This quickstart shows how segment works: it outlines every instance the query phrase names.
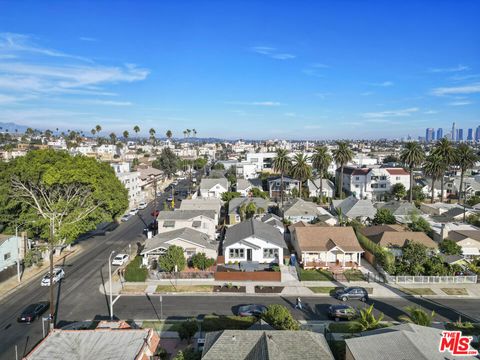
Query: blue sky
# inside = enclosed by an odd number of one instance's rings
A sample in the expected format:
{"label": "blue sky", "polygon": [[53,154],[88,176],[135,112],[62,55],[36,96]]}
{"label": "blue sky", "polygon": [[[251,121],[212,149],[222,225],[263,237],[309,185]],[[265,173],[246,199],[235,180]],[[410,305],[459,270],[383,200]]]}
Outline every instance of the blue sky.
{"label": "blue sky", "polygon": [[394,138],[408,135],[423,135],[426,127],[450,127],[454,120],[460,128],[480,126],[480,1],[179,1],[0,1],[0,122],[10,121],[38,128],[90,129],[98,123],[102,125],[105,136],[112,131],[119,133],[138,124],[144,134],[151,126],[162,136],[170,128],[180,138],[185,128],[196,128],[199,137],[266,139]]}

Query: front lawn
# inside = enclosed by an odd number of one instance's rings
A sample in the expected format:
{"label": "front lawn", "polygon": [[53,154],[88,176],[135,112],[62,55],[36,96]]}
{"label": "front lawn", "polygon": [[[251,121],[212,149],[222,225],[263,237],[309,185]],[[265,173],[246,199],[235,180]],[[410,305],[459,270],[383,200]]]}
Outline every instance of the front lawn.
{"label": "front lawn", "polygon": [[352,269],[351,270],[347,270],[343,273],[347,280],[350,281],[366,281],[364,274],[361,271]]}
{"label": "front lawn", "polygon": [[202,331],[209,332],[209,331],[230,330],[243,330],[248,328],[254,324],[258,320],[254,317],[243,317],[231,315],[232,316],[222,316],[208,315],[204,317],[202,325]]}
{"label": "front lawn", "polygon": [[336,291],[337,287],[308,287],[312,292],[317,293],[331,294],[331,295]]}
{"label": "front lawn", "polygon": [[148,272],[147,268],[143,267],[142,264],[142,258],[141,256],[137,256],[126,266],[125,270],[125,274],[124,277],[127,282],[145,282]]}
{"label": "front lawn", "polygon": [[143,321],[142,326],[142,328],[147,329],[154,329],[159,332],[164,331],[177,331],[180,327],[182,321],[177,321],[168,320],[164,321]]}
{"label": "front lawn", "polygon": [[158,285],[156,289],[156,293],[164,293],[175,292],[179,293],[190,292],[213,292],[214,286],[212,285],[179,285],[175,286],[171,285]]}
{"label": "front lawn", "polygon": [[318,269],[311,269],[307,270],[303,269],[300,269],[300,272],[299,277],[301,281],[334,281],[332,273],[326,270]]}
{"label": "front lawn", "polygon": [[467,289],[463,288],[441,288],[442,291],[448,295],[464,295],[468,296],[468,292]]}
{"label": "front lawn", "polygon": [[429,288],[401,288],[399,289],[409,295],[436,295],[436,293],[432,290]]}

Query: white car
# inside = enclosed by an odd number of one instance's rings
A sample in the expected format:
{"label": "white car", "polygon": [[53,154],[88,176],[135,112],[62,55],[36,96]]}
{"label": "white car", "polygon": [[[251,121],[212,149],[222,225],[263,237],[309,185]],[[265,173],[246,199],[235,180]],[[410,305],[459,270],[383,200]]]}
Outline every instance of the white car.
{"label": "white car", "polygon": [[[63,269],[64,268],[59,268],[57,267],[53,269],[53,284],[55,284],[65,277],[65,273]],[[48,272],[43,278],[41,282],[41,286],[50,286],[50,272]]]}
{"label": "white car", "polygon": [[134,216],[135,214],[136,216],[139,211],[139,209],[135,208],[131,210],[130,210],[129,214],[133,216]]}
{"label": "white car", "polygon": [[129,220],[132,216],[133,215],[127,214],[126,214],[122,216],[121,221],[121,222],[125,222]]}
{"label": "white car", "polygon": [[147,207],[147,203],[144,202],[140,202],[138,206],[138,209],[142,210],[146,208]]}
{"label": "white car", "polygon": [[117,266],[121,266],[129,259],[129,255],[125,254],[117,254],[113,260],[112,263],[112,265]]}

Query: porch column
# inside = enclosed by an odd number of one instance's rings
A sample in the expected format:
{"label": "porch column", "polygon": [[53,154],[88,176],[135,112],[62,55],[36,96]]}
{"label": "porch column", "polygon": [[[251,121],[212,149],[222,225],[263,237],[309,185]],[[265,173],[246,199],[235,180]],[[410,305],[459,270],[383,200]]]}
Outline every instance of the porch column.
{"label": "porch column", "polygon": [[325,266],[328,267],[328,252],[324,252],[325,260]]}
{"label": "porch column", "polygon": [[344,251],[343,254],[343,266],[344,268],[346,264],[345,257],[346,255]]}
{"label": "porch column", "polygon": [[358,260],[357,264],[358,262],[358,266],[361,266],[361,253],[357,253]]}

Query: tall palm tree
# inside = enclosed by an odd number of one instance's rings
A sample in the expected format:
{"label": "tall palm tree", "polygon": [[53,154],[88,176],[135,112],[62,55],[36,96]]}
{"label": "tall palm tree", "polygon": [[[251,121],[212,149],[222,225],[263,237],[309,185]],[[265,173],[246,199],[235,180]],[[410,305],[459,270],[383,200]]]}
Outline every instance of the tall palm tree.
{"label": "tall palm tree", "polygon": [[299,194],[302,198],[302,186],[303,182],[312,177],[312,168],[307,162],[310,158],[302,153],[296,153],[293,159],[293,164],[291,168],[291,173],[293,177],[299,180]]}
{"label": "tall palm tree", "polygon": [[111,140],[111,143],[115,145],[117,141],[117,137],[115,133],[113,131],[109,136]]}
{"label": "tall palm tree", "polygon": [[424,166],[424,171],[426,175],[430,176],[432,181],[431,192],[431,203],[434,203],[435,199],[435,190],[434,185],[437,179],[443,176],[445,170],[445,166],[443,160],[441,156],[435,153],[431,153],[426,159]]}
{"label": "tall palm tree", "polygon": [[156,132],[154,128],[150,128],[149,132],[150,136],[150,138],[152,142],[153,143],[155,139],[155,134]]}
{"label": "tall palm tree", "polygon": [[462,198],[465,204],[465,198],[463,192],[463,181],[465,172],[469,169],[472,168],[479,159],[475,152],[468,144],[462,143],[457,148],[455,151],[455,164],[459,166],[461,171],[460,183],[459,192],[459,202]]}
{"label": "tall palm tree", "polygon": [[187,135],[187,131],[185,129],[183,132],[184,136],[184,140],[185,139]]}
{"label": "tall palm tree", "polygon": [[133,128],[134,133],[135,131],[136,136],[138,136],[138,134],[140,131],[140,127],[137,125],[136,124]]}
{"label": "tall palm tree", "polygon": [[329,152],[327,147],[323,145],[324,146],[319,146],[315,148],[315,151],[312,157],[313,168],[317,170],[320,180],[320,201],[323,202],[323,178],[329,166],[333,159]]}
{"label": "tall palm tree", "polygon": [[425,157],[424,151],[422,147],[419,143],[415,142],[408,142],[405,146],[400,155],[401,161],[409,168],[410,176],[409,203],[413,202],[412,201],[413,189],[413,171],[415,167],[420,165],[423,161]]}
{"label": "tall palm tree", "polygon": [[194,139],[195,138],[196,138],[197,133],[196,129],[192,129]]}
{"label": "tall palm tree", "polygon": [[340,167],[340,175],[337,188],[338,194],[341,200],[343,197],[343,177],[344,167],[347,163],[353,159],[354,153],[350,148],[348,143],[343,141],[336,141],[337,148],[332,151],[333,158]]}
{"label": "tall palm tree", "polygon": [[129,132],[126,130],[124,131],[123,132],[123,136],[125,140],[125,142],[127,141],[129,136]]}
{"label": "tall palm tree", "polygon": [[166,135],[166,136],[170,141],[173,135],[171,130],[167,130]]}
{"label": "tall palm tree", "polygon": [[284,192],[284,176],[289,172],[292,165],[291,160],[286,149],[277,149],[276,156],[273,161],[272,165],[273,169],[276,173],[280,173],[281,177],[281,204],[283,210]]}
{"label": "tall palm tree", "polygon": [[97,135],[98,136],[101,131],[102,131],[102,129],[101,125],[96,125],[95,128]]}
{"label": "tall palm tree", "polygon": [[410,322],[418,325],[430,327],[432,322],[435,315],[435,311],[432,311],[431,314],[426,313],[424,310],[418,307],[414,306],[408,306],[404,309],[410,314],[408,316],[404,315],[399,316],[399,319],[403,321]]}
{"label": "tall palm tree", "polygon": [[187,138],[190,138],[191,130],[190,129],[186,129],[187,133]]}
{"label": "tall palm tree", "polygon": [[[441,138],[436,144],[433,150],[433,152],[441,156],[445,167],[445,171],[447,171],[450,165],[454,162],[455,156],[455,150],[451,141],[446,138]],[[441,202],[443,202],[444,186],[444,176],[442,173],[441,180]]]}
{"label": "tall palm tree", "polygon": [[93,137],[94,135],[95,137],[96,131],[96,129],[94,128],[92,129],[90,130],[92,131],[90,131]]}

